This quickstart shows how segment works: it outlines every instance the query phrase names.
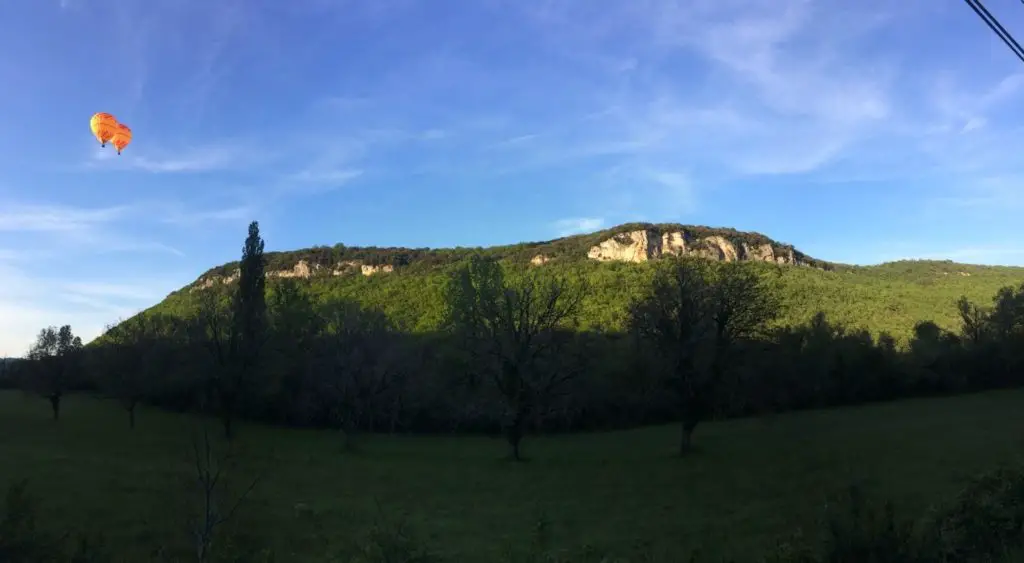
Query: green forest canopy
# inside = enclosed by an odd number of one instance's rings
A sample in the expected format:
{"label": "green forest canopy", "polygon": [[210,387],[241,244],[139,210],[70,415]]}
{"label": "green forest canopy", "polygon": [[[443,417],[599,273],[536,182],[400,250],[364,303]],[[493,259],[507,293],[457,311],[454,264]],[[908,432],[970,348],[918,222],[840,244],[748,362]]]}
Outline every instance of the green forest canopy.
{"label": "green forest canopy", "polygon": [[[589,248],[618,234],[644,228],[656,233],[683,230],[689,237],[722,236],[736,244],[771,245],[778,250],[792,250],[797,259],[811,267],[758,263],[746,264],[770,280],[785,306],[779,322],[782,326],[806,323],[818,310],[850,328],[864,328],[875,334],[885,331],[905,341],[918,321],[932,320],[945,329],[956,329],[959,323],[953,303],[962,295],[987,306],[999,288],[1024,282],[1024,268],[959,264],[949,261],[901,261],[872,266],[848,266],[815,259],[757,233],[670,224],[627,224],[598,232],[549,241],[483,248],[425,249],[324,246],[286,252],[268,252],[267,271],[290,269],[301,260],[327,267],[347,260],[369,265],[393,265],[395,272],[372,275],[313,276],[302,284],[322,302],[348,298],[383,311],[405,331],[424,332],[436,329],[441,319],[443,278],[452,266],[475,251],[501,259],[509,268],[527,267],[530,259],[540,253],[551,260],[539,268],[546,275],[583,276],[590,286],[581,319],[582,329],[618,330],[623,327],[625,308],[630,299],[645,288],[652,270],[651,263],[600,262],[586,258]],[[195,283],[172,294],[150,310],[182,317],[194,307]],[[229,275],[238,265],[235,261],[206,271],[199,279]]]}

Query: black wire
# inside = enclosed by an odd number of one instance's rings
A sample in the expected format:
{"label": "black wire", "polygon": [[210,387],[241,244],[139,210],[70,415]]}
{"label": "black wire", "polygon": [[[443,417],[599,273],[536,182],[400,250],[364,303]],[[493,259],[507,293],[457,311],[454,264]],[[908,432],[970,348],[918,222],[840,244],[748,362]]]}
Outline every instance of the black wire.
{"label": "black wire", "polygon": [[1008,45],[1011,41],[1014,47],[1016,47],[1015,52],[1024,54],[1024,49],[987,9],[985,7],[981,2],[981,0],[971,0],[989,19],[999,30],[1002,34],[1001,36]]}
{"label": "black wire", "polygon": [[980,0],[964,0],[986,24],[1014,53],[1020,59],[1024,62],[1024,49],[985,7],[981,4]]}
{"label": "black wire", "polygon": [[[1024,50],[1016,40],[1005,29],[987,9],[981,4],[980,0],[964,0],[986,24],[1014,53],[1024,63]],[[1024,0],[1021,0],[1023,4]]]}
{"label": "black wire", "polygon": [[[988,27],[999,36],[1004,43],[1020,57],[1024,53],[1024,49],[985,7],[980,0],[965,0],[980,18],[981,17]],[[1024,0],[1021,0],[1023,4]]]}

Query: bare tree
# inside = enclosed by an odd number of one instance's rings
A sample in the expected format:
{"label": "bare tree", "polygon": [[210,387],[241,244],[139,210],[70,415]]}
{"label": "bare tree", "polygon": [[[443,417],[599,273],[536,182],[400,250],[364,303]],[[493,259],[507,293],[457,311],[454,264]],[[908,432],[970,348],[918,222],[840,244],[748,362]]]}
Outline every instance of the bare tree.
{"label": "bare tree", "polygon": [[34,345],[30,349],[28,357],[32,362],[32,369],[28,370],[26,387],[49,400],[52,409],[54,422],[59,420],[61,401],[70,388],[80,359],[83,346],[80,338],[73,335],[70,325],[65,325],[57,329],[51,326],[41,330]]}
{"label": "bare tree", "polygon": [[251,480],[246,488],[231,502],[226,502],[223,497],[227,496],[226,472],[233,464],[234,459],[231,450],[226,448],[218,456],[211,441],[208,430],[204,426],[198,435],[193,434],[191,441],[193,463],[197,488],[199,509],[190,522],[190,526],[195,542],[197,562],[204,563],[211,560],[218,528],[232,519],[243,502],[256,486],[261,478],[259,474]]}
{"label": "bare tree", "polygon": [[500,265],[494,260],[477,255],[451,275],[446,290],[446,324],[472,358],[471,368],[489,376],[504,402],[503,427],[514,460],[521,460],[520,446],[529,420],[550,404],[551,397],[582,370],[565,367],[558,359],[571,341],[571,333],[567,330],[576,320],[585,291],[584,285],[557,278],[544,278],[535,272],[528,272],[516,283],[508,284]]}

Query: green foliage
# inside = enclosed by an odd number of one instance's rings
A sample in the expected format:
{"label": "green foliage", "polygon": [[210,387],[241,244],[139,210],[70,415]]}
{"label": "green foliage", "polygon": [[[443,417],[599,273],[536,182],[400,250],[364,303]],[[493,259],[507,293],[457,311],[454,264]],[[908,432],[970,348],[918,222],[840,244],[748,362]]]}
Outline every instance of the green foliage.
{"label": "green foliage", "polygon": [[[854,329],[867,329],[872,335],[891,334],[905,347],[917,322],[929,319],[945,330],[959,329],[960,321],[955,302],[964,295],[974,302],[988,303],[1000,287],[1019,284],[1024,278],[1024,268],[962,265],[949,262],[907,261],[864,267],[837,267],[834,271],[763,263],[742,263],[742,268],[756,273],[770,285],[780,303],[780,313],[775,326],[798,326],[820,311],[836,322]],[[338,300],[355,300],[364,306],[384,311],[402,330],[424,333],[438,330],[444,319],[444,286],[448,271],[474,252],[468,249],[448,254],[436,263],[416,263],[393,272],[370,275],[315,276],[299,284],[318,304]],[[580,278],[589,287],[578,317],[583,330],[616,331],[625,327],[627,305],[649,283],[657,264],[588,261],[583,255],[552,261],[534,269],[542,276]],[[152,310],[183,318],[194,308],[198,291],[190,286],[171,295]],[[510,257],[504,261],[512,271],[525,269],[529,258],[518,260]],[[273,277],[268,280],[268,294],[281,281]],[[501,255],[492,249],[485,249],[485,255]],[[268,259],[268,271],[274,270]]]}
{"label": "green foliage", "polygon": [[765,559],[766,563],[981,563],[1019,561],[1014,556],[1024,544],[1024,466],[1018,464],[996,468],[974,476],[963,491],[950,503],[940,502],[916,522],[896,517],[892,501],[880,505],[868,499],[858,487],[851,487],[847,498],[829,509],[820,544],[816,545],[801,534],[779,544],[774,553]]}
{"label": "green foliage", "polygon": [[380,514],[365,534],[350,548],[340,555],[331,560],[348,563],[440,563],[441,559],[432,553],[408,522],[404,519],[387,518]]}
{"label": "green foliage", "polygon": [[453,272],[446,286],[445,328],[454,336],[454,347],[468,354],[470,360],[464,364],[474,381],[478,377],[492,383],[503,400],[501,423],[515,460],[520,460],[520,443],[525,434],[530,417],[542,417],[550,407],[553,394],[560,392],[566,383],[581,372],[586,364],[566,352],[573,338],[567,329],[573,328],[585,288],[568,280],[540,279],[533,271],[507,279],[499,263],[492,258],[475,255],[462,267]]}
{"label": "green foliage", "polygon": [[90,536],[78,533],[58,535],[46,526],[41,526],[38,520],[38,501],[28,491],[28,480],[21,480],[10,485],[5,496],[3,511],[0,515],[0,561],[7,563],[110,563],[113,559],[102,536]]}
{"label": "green foliage", "polygon": [[1024,546],[1024,466],[1018,465],[1004,466],[976,476],[949,506],[936,510],[929,520],[929,541],[943,561],[971,561],[999,555],[1009,550]]}

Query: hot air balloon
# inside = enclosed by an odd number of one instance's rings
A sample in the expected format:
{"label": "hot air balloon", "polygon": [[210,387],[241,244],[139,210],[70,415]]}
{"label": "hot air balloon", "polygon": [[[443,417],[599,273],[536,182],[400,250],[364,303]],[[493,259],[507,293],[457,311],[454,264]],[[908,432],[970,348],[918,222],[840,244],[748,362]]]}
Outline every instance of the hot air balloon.
{"label": "hot air balloon", "polygon": [[113,138],[118,123],[115,117],[109,113],[99,112],[93,115],[90,121],[90,125],[92,132],[102,146]]}
{"label": "hot air balloon", "polygon": [[114,132],[111,142],[117,150],[117,152],[120,156],[122,150],[131,142],[132,136],[131,129],[122,123],[117,123]]}

